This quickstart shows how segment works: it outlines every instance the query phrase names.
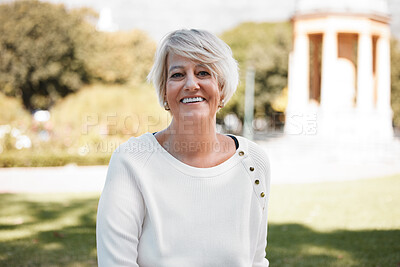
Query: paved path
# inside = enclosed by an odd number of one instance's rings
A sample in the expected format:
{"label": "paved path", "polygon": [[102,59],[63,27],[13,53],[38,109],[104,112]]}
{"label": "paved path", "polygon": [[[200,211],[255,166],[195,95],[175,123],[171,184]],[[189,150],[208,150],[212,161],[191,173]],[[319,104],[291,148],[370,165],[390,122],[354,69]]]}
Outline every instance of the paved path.
{"label": "paved path", "polygon": [[271,160],[272,176],[272,182],[276,184],[283,183],[304,183],[334,181],[339,181],[383,177],[393,175],[400,174],[400,141],[381,143],[375,142],[355,143],[354,140],[339,140],[335,142],[329,142],[314,138],[305,139],[287,138],[276,138],[278,139],[268,141],[258,142],[267,152]]}
{"label": "paved path", "polygon": [[101,192],[104,184],[107,170],[107,166],[82,166],[68,165],[63,167],[13,168],[0,168],[0,193],[29,192],[37,193],[46,192]]}
{"label": "paved path", "polygon": [[[266,142],[258,142],[268,153],[272,168],[272,184],[297,183],[306,183],[349,180],[380,177],[391,175],[400,174],[400,143],[384,144],[372,146],[324,143],[319,143],[314,140],[301,140],[276,139]],[[107,166],[92,166],[80,167],[72,165],[61,167],[33,168],[0,168],[0,193],[11,192],[101,192],[105,181]]]}

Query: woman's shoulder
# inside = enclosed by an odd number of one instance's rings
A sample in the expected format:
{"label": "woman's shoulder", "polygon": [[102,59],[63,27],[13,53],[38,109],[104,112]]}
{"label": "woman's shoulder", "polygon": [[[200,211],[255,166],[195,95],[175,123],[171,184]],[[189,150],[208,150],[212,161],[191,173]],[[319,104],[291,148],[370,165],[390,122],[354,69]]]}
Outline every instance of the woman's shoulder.
{"label": "woman's shoulder", "polygon": [[252,157],[254,161],[258,164],[262,165],[269,169],[270,167],[270,163],[268,155],[266,149],[260,145],[244,137],[240,136],[234,136],[238,139],[239,145],[239,149],[242,149],[244,153],[248,153],[250,157]]}
{"label": "woman's shoulder", "polygon": [[252,161],[253,165],[255,168],[254,174],[259,177],[263,177],[261,180],[264,187],[265,192],[269,193],[270,189],[271,172],[271,168],[269,158],[266,151],[265,147],[254,142],[244,137],[236,136],[239,142],[239,154],[242,150],[243,156],[247,155]]}
{"label": "woman's shoulder", "polygon": [[115,150],[112,155],[112,159],[116,160],[118,159],[123,160],[127,160],[130,162],[134,162],[140,165],[144,164],[148,158],[154,151],[154,145],[149,136],[150,133],[146,133],[137,137],[131,137],[125,142],[119,145]]}
{"label": "woman's shoulder", "polygon": [[146,149],[149,150],[153,147],[153,143],[152,143],[150,138],[149,138],[151,134],[149,133],[145,133],[141,135],[136,137],[131,137],[125,142],[120,145],[116,150],[122,150],[129,153],[129,152],[133,153],[146,151]]}

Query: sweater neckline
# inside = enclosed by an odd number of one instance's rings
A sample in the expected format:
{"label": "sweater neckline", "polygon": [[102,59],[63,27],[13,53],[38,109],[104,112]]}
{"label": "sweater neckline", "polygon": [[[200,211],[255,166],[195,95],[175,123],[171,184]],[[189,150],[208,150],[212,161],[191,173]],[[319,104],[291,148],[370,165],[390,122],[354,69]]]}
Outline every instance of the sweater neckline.
{"label": "sweater neckline", "polygon": [[217,176],[233,167],[240,162],[243,158],[247,157],[247,153],[243,153],[243,143],[242,139],[239,139],[239,146],[233,155],[223,162],[215,166],[211,167],[202,168],[189,165],[183,162],[176,158],[166,150],[161,145],[156,138],[152,133],[146,133],[145,136],[150,140],[154,147],[155,151],[159,151],[166,161],[180,171],[190,176],[197,177],[208,177]]}

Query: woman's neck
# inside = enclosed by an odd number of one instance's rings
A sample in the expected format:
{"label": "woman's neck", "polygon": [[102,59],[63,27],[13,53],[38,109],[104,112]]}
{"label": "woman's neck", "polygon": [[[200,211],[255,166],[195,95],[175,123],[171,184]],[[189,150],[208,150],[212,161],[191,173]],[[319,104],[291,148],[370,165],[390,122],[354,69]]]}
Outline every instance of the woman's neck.
{"label": "woman's neck", "polygon": [[161,145],[169,152],[176,157],[180,159],[194,158],[203,159],[220,150],[221,144],[221,138],[218,138],[216,130],[216,120],[214,118],[207,120],[172,120],[172,121],[168,128],[161,132],[161,138],[160,136]]}

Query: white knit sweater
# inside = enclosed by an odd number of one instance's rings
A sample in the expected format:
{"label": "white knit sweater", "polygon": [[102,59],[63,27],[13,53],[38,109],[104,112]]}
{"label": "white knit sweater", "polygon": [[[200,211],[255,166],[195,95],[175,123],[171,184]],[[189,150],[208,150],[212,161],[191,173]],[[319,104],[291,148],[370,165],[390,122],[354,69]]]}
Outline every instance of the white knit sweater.
{"label": "white knit sweater", "polygon": [[268,261],[265,257],[267,230],[267,209],[270,187],[270,167],[266,154],[258,145],[238,135],[239,147],[234,155],[221,164],[210,168],[198,168],[190,166],[176,159],[163,148],[151,133],[147,133],[137,138],[131,138],[114,152],[109,165],[105,186],[99,202],[97,218],[97,250],[99,266],[109,267],[116,266],[167,267],[230,267],[269,266]]}

